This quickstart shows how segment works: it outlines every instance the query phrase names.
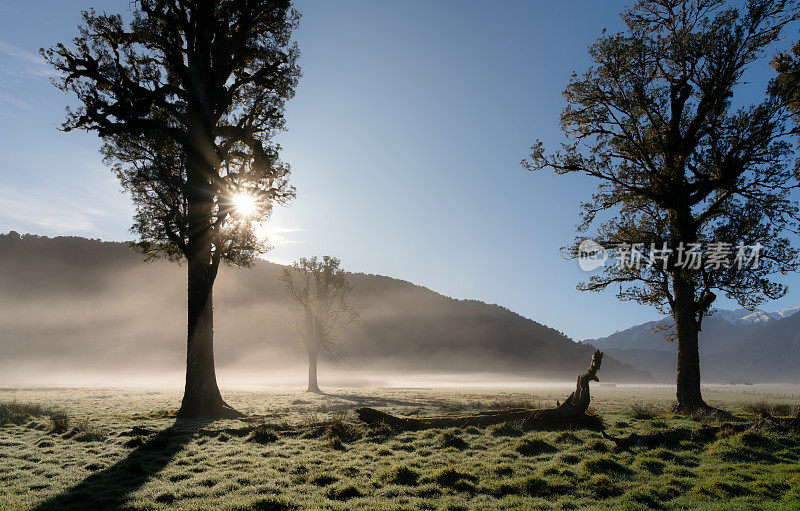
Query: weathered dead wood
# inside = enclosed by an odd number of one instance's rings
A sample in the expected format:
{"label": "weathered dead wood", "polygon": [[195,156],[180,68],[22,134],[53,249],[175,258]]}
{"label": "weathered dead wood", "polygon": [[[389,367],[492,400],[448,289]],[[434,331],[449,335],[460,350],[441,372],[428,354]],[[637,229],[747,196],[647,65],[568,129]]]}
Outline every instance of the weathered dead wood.
{"label": "weathered dead wood", "polygon": [[602,421],[600,417],[586,412],[590,402],[589,381],[599,381],[596,374],[601,364],[603,355],[599,350],[594,353],[588,369],[577,378],[576,390],[562,403],[555,408],[549,409],[513,409],[483,412],[471,415],[426,417],[416,418],[395,416],[372,408],[361,408],[356,410],[360,420],[372,426],[385,425],[396,431],[418,430],[436,428],[475,426],[483,427],[506,422],[518,423],[524,429],[581,427],[602,428]]}

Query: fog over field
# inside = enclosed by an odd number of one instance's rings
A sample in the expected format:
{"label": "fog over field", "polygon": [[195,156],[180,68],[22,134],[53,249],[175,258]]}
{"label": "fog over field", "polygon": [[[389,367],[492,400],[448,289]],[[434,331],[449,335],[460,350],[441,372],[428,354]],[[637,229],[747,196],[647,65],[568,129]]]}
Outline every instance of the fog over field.
{"label": "fog over field", "polygon": [[[159,261],[147,264],[124,244],[74,238],[18,237],[12,234],[0,237],[0,254],[5,262],[0,271],[0,332],[0,384],[120,385],[181,385],[185,358],[185,267]],[[352,302],[364,320],[343,330],[331,356],[321,359],[321,385],[371,385],[472,384],[490,381],[497,385],[550,381],[571,382],[587,364],[593,350],[548,327],[522,317],[502,307],[475,301],[451,299],[414,284],[382,276],[352,274]],[[291,306],[284,285],[277,278],[282,266],[260,261],[253,269],[222,268],[214,293],[216,361],[222,384],[253,384],[300,385],[307,375],[307,359],[292,326]],[[604,366],[604,381],[650,381],[649,374],[608,358]]]}

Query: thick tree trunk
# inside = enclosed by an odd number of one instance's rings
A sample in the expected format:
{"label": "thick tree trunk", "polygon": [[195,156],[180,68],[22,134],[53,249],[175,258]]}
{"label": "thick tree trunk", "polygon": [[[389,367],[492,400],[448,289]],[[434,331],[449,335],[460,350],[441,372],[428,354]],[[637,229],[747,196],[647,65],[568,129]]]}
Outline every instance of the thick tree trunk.
{"label": "thick tree trunk", "polygon": [[185,389],[182,405],[178,413],[178,417],[202,417],[207,418],[238,417],[242,415],[223,401],[216,380],[214,360],[213,331],[213,287],[215,272],[204,257],[200,261],[190,260],[188,266],[188,314],[187,359]]}
{"label": "thick tree trunk", "polygon": [[514,409],[486,412],[471,415],[417,418],[399,417],[370,408],[361,408],[356,411],[361,420],[371,425],[385,425],[397,431],[473,426],[481,427],[508,422],[519,423],[523,429],[584,427],[602,428],[602,420],[597,415],[586,413],[590,402],[589,381],[599,381],[596,375],[601,363],[603,354],[598,350],[593,356],[589,368],[577,378],[576,390],[558,407],[550,409]]}
{"label": "thick tree trunk", "polygon": [[[223,401],[216,380],[214,360],[213,329],[213,288],[219,263],[219,255],[212,252],[213,241],[212,214],[213,201],[207,182],[216,169],[199,153],[190,153],[187,175],[190,185],[188,201],[188,239],[185,254],[187,259],[188,275],[187,289],[188,293],[187,306],[187,360],[185,390],[181,407],[178,413],[178,417],[205,418],[227,418],[243,416]],[[205,133],[197,140],[210,140],[210,135]]]}
{"label": "thick tree trunk", "polygon": [[700,360],[699,355],[699,330],[695,305],[695,292],[691,280],[679,274],[673,278],[675,298],[673,314],[677,337],[677,361],[676,392],[677,404],[674,409],[675,412],[692,412],[710,408],[703,400],[701,392]]}
{"label": "thick tree trunk", "polygon": [[317,365],[319,349],[314,349],[313,347],[308,349],[309,361],[308,388],[306,392],[322,393],[318,385],[317,376]]}

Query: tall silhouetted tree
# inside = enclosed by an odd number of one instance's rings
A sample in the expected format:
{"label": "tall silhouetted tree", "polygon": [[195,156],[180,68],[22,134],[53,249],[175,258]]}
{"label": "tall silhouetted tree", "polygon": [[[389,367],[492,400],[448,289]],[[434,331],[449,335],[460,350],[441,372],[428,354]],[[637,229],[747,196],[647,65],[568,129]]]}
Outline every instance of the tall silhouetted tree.
{"label": "tall silhouetted tree", "polygon": [[[774,58],[772,64],[778,74],[777,78],[774,80],[772,89],[775,94],[786,102],[787,105],[791,110],[795,119],[795,126],[800,125],[800,42],[797,42],[789,51],[781,53]],[[800,170],[800,160],[798,160],[798,167]]]}
{"label": "tall silhouetted tree", "polygon": [[72,45],[58,44],[41,52],[58,72],[57,87],[78,97],[78,109],[68,109],[63,130],[79,129],[96,132],[104,141],[103,152],[127,191],[131,192],[136,209],[133,231],[140,237],[136,246],[150,258],[163,256],[173,260],[186,259],[188,275],[188,329],[185,391],[179,415],[186,417],[234,416],[239,414],[223,401],[217,385],[214,366],[212,290],[220,262],[247,266],[261,250],[253,228],[268,218],[273,202],[289,201],[294,192],[287,182],[290,168],[279,160],[279,147],[270,140],[284,126],[283,109],[285,101],[293,96],[299,75],[298,51],[290,36],[300,17],[288,0],[138,0],[129,22],[119,15],[83,12],[83,22]]}
{"label": "tall silhouetted tree", "polygon": [[286,284],[291,299],[298,303],[295,327],[308,353],[309,367],[308,392],[321,393],[317,381],[317,363],[320,350],[324,350],[329,353],[339,330],[350,324],[360,321],[359,313],[347,302],[347,296],[353,288],[340,266],[340,260],[334,257],[324,256],[320,261],[316,256],[309,259],[301,258],[291,266],[285,268],[279,278]]}
{"label": "tall silhouetted tree", "polygon": [[[784,233],[797,225],[798,209],[790,194],[799,184],[789,167],[791,152],[784,126],[788,112],[773,95],[754,105],[734,107],[732,99],[749,65],[761,57],[796,14],[796,3],[786,0],[751,0],[729,4],[716,0],[641,0],[621,15],[626,28],[621,33],[604,35],[589,49],[594,65],[582,75],[574,75],[564,93],[567,103],[560,119],[568,140],[560,151],[547,155],[540,141],[533,146],[531,157],[522,163],[530,170],[553,168],[557,174],[580,173],[600,179],[599,189],[583,206],[579,232],[586,233],[598,215],[606,216],[597,228],[597,237],[608,245],[619,246],[617,255],[632,251],[635,242],[642,258],[655,264],[609,264],[578,287],[582,290],[597,291],[619,285],[618,298],[651,305],[673,317],[678,346],[677,367],[677,412],[708,408],[701,395],[698,338],[702,323],[719,291],[747,307],[784,295],[786,288],[768,279],[770,274],[797,269],[796,254]],[[750,259],[761,245],[758,268]],[[745,249],[747,260],[736,258]],[[574,256],[580,239],[570,248]]]}

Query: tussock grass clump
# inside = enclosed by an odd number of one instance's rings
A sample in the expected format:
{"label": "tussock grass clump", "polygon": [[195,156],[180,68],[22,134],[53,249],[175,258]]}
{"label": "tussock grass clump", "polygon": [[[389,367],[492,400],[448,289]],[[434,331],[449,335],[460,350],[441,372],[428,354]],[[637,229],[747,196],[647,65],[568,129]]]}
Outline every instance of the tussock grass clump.
{"label": "tussock grass clump", "polygon": [[104,441],[107,437],[107,433],[89,421],[84,419],[84,420],[77,421],[69,434],[73,440],[83,442]]}
{"label": "tussock grass clump", "polygon": [[726,420],[730,419],[731,415],[730,413],[724,410],[716,408],[711,408],[709,409],[699,409],[690,413],[686,414],[686,417],[696,422],[702,423],[706,423],[714,421]]}
{"label": "tussock grass clump", "polygon": [[556,436],[554,440],[558,443],[566,443],[577,444],[581,442],[580,438],[573,433],[569,431],[560,431]]}
{"label": "tussock grass clump", "polygon": [[551,465],[541,469],[539,472],[540,475],[545,476],[556,476],[560,474],[561,472],[559,468],[555,466]]}
{"label": "tussock grass clump", "polygon": [[172,493],[170,492],[166,492],[168,493],[163,493],[158,496],[155,498],[155,502],[160,503],[166,504],[170,504],[174,502],[176,500],[176,496]]}
{"label": "tussock grass clump", "polygon": [[386,423],[382,423],[369,429],[366,434],[366,438],[370,441],[376,443],[381,443],[389,439],[394,435],[394,432]]}
{"label": "tussock grass clump", "polygon": [[546,497],[551,495],[563,493],[564,491],[564,487],[560,485],[556,485],[552,484],[547,480],[541,477],[535,476],[526,477],[522,482],[522,488],[525,494],[532,496]]}
{"label": "tussock grass clump", "polygon": [[654,419],[658,416],[659,410],[653,403],[647,402],[636,402],[629,405],[628,410],[629,415],[634,419],[641,420],[649,420]]}
{"label": "tussock grass clump", "polygon": [[64,412],[57,412],[51,415],[50,420],[52,425],[51,432],[57,434],[63,434],[67,432],[70,428],[71,420],[69,416]]}
{"label": "tussock grass clump", "polygon": [[512,422],[503,422],[503,423],[490,426],[487,431],[488,431],[490,435],[497,437],[503,436],[514,437],[522,436],[524,432],[518,423]]}
{"label": "tussock grass clump", "polygon": [[341,439],[335,436],[327,436],[324,444],[333,449],[343,451],[347,449]]}
{"label": "tussock grass clump", "polygon": [[361,439],[362,431],[353,425],[344,421],[336,420],[325,429],[325,442],[327,446],[336,450],[346,450],[344,443],[347,442],[352,442]]}
{"label": "tussock grass clump", "polygon": [[497,498],[501,498],[510,495],[526,495],[534,497],[547,497],[568,492],[569,488],[566,486],[552,483],[543,477],[535,476],[530,476],[523,478],[503,479],[499,481],[490,482],[479,487],[479,491],[493,496]]}
{"label": "tussock grass clump", "polygon": [[559,458],[561,462],[568,464],[573,464],[578,463],[581,459],[580,457],[575,454],[566,453],[568,454],[564,454]]}
{"label": "tussock grass clump", "polygon": [[0,426],[8,424],[20,425],[32,418],[35,418],[52,415],[56,412],[42,405],[34,403],[21,403],[14,401],[8,402],[0,402]]}
{"label": "tussock grass clump", "polygon": [[677,459],[678,455],[674,452],[668,449],[661,447],[663,448],[657,448],[650,451],[650,456],[664,461],[672,461]]}
{"label": "tussock grass clump", "polygon": [[343,442],[352,442],[361,438],[362,434],[362,430],[350,423],[341,420],[337,420],[328,426],[325,435],[329,438],[336,438]]}
{"label": "tussock grass clump", "polygon": [[421,475],[416,471],[404,465],[401,465],[393,468],[381,475],[381,480],[390,484],[396,484],[406,486],[416,486]]}
{"label": "tussock grass clump", "polygon": [[545,441],[538,438],[525,438],[516,443],[515,447],[515,451],[525,456],[534,456],[547,453],[552,453],[557,451],[557,448]]}
{"label": "tussock grass clump", "polygon": [[473,474],[461,472],[452,467],[447,467],[435,473],[432,479],[435,482],[440,486],[455,489],[459,491],[470,492],[475,490],[475,483],[479,482],[479,477]]}
{"label": "tussock grass clump", "polygon": [[459,436],[453,431],[443,431],[439,438],[439,442],[444,448],[451,447],[461,450],[466,449],[469,447],[468,443]]}
{"label": "tussock grass clump", "polygon": [[589,450],[597,452],[608,452],[609,448],[608,444],[604,441],[600,439],[591,439],[586,442],[585,447]]}
{"label": "tussock grass clump", "polygon": [[724,499],[732,497],[739,497],[751,494],[751,491],[746,487],[740,484],[731,481],[713,480],[708,480],[697,486],[694,490],[698,494],[715,499]]}
{"label": "tussock grass clump", "polygon": [[602,474],[593,476],[588,485],[596,496],[604,499],[614,497],[622,494],[623,490],[619,485],[606,475]]}
{"label": "tussock grass clump", "polygon": [[604,474],[627,475],[631,474],[631,470],[611,457],[606,455],[603,455],[585,459],[580,464],[583,471],[589,474]]}
{"label": "tussock grass clump", "polygon": [[708,448],[709,452],[725,461],[736,462],[755,462],[768,463],[774,460],[774,453],[777,449],[777,445],[770,439],[757,431],[750,430],[739,433],[731,434],[728,436],[722,436]]}
{"label": "tussock grass clump", "polygon": [[267,444],[275,442],[279,440],[279,435],[269,426],[265,423],[257,425],[247,439],[247,441],[263,444]]}
{"label": "tussock grass clump", "polygon": [[512,466],[506,465],[502,465],[495,468],[494,471],[497,475],[502,476],[506,476],[510,475],[514,473],[514,470]]}
{"label": "tussock grass clump", "polygon": [[437,497],[443,493],[440,487],[433,483],[428,483],[417,488],[413,490],[413,494],[419,497],[424,498],[433,498]]}
{"label": "tussock grass clump", "polygon": [[309,482],[314,485],[323,487],[328,486],[338,481],[338,478],[328,474],[318,474],[310,479]]}
{"label": "tussock grass clump", "polygon": [[363,496],[362,492],[359,489],[352,485],[345,486],[332,488],[326,493],[328,499],[341,501],[348,500],[352,498],[357,498]]}
{"label": "tussock grass clump", "polygon": [[478,489],[479,492],[490,495],[496,498],[502,498],[509,495],[517,495],[522,493],[522,491],[518,480],[512,479],[506,479],[502,480],[496,481],[481,485]]}
{"label": "tussock grass clump", "polygon": [[744,411],[751,414],[762,417],[779,416],[794,416],[800,414],[800,409],[797,405],[784,403],[771,403],[767,401],[757,401],[759,402],[748,403],[743,406]]}
{"label": "tussock grass clump", "polygon": [[646,471],[650,473],[655,475],[659,475],[663,473],[665,469],[666,463],[660,460],[651,458],[644,458],[639,461],[639,465]]}
{"label": "tussock grass clump", "polygon": [[777,500],[781,498],[785,492],[791,489],[791,485],[781,482],[772,482],[759,480],[748,483],[747,486],[750,491],[762,497]]}
{"label": "tussock grass clump", "polygon": [[663,509],[662,503],[656,495],[654,495],[646,489],[642,488],[634,488],[624,495],[622,500],[629,502],[635,506],[637,505],[646,507],[644,509]]}

